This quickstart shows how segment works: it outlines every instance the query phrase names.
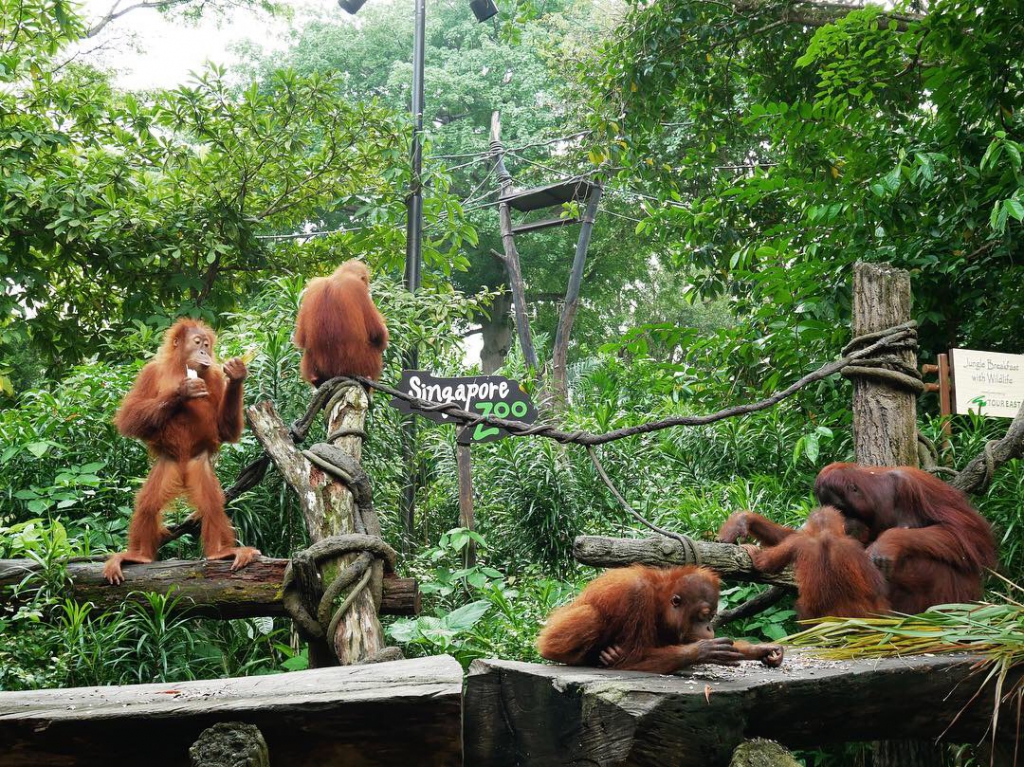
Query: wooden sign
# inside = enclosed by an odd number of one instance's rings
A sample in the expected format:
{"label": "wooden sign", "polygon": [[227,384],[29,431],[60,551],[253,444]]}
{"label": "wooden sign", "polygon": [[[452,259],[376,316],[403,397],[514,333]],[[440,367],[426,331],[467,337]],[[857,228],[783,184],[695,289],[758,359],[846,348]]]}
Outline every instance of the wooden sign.
{"label": "wooden sign", "polygon": [[[427,371],[415,370],[405,370],[396,388],[406,394],[434,403],[454,403],[461,409],[474,413],[530,423],[537,421],[538,413],[529,397],[517,381],[496,375],[447,378],[437,378]],[[471,429],[461,428],[457,442],[464,444],[491,442],[509,435],[509,431],[487,424],[479,424]],[[439,423],[454,423],[450,417],[438,411],[423,411],[406,401],[393,396],[390,404],[403,413],[414,413]]]}
{"label": "wooden sign", "polygon": [[961,414],[972,412],[991,417],[1015,417],[1024,399],[1024,355],[1018,355],[962,349],[951,349],[950,354],[954,393],[954,413]]}

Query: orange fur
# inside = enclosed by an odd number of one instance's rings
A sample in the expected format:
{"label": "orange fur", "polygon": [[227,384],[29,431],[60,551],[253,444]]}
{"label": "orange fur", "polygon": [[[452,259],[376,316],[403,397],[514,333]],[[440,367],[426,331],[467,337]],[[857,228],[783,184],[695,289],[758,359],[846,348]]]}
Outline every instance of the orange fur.
{"label": "orange fur", "polygon": [[982,582],[987,568],[995,568],[998,559],[996,546],[990,525],[970,504],[963,493],[928,472],[912,467],[877,467],[846,463],[834,463],[824,468],[816,478],[815,493],[821,503],[832,505],[865,528],[869,555],[885,572],[889,586],[889,595],[894,611],[917,614],[936,604],[979,600],[983,594]]}
{"label": "orange fur", "polygon": [[[230,381],[213,356],[217,337],[210,328],[196,320],[182,318],[169,329],[156,356],[143,368],[113,420],[121,435],[145,441],[155,461],[148,478],[138,493],[129,532],[128,551],[110,556],[104,571],[111,584],[123,582],[122,562],[150,563],[167,533],[160,520],[164,507],[177,496],[186,495],[201,519],[204,554],[209,558],[233,557],[235,570],[251,561],[260,552],[248,547],[236,547],[233,526],[224,511],[224,497],[210,461],[222,442],[237,442],[243,427],[242,403],[245,366],[239,359],[228,364],[237,374]],[[202,390],[188,391],[187,366],[196,371],[197,380],[191,383]]]}
{"label": "orange fur", "polygon": [[843,519],[839,511],[830,507],[822,507],[812,512],[803,528],[771,548],[750,550],[752,560],[757,571],[774,573],[793,563],[799,593],[796,605],[798,617],[804,619],[828,616],[847,617],[863,617],[888,613],[890,608],[886,595],[886,584],[883,575],[872,563],[861,543],[847,536]]}
{"label": "orange fur", "polygon": [[301,366],[302,377],[317,386],[334,377],[356,375],[378,380],[382,370],[383,353],[388,344],[389,337],[384,318],[376,308],[369,293],[369,273],[365,265],[354,259],[342,264],[330,277],[313,279],[307,287],[296,318],[295,344],[304,350]]}
{"label": "orange fur", "polygon": [[778,646],[749,644],[714,638],[712,622],[717,609],[720,581],[715,573],[704,568],[690,566],[662,569],[635,565],[627,568],[609,570],[590,583],[572,603],[553,611],[536,642],[542,657],[572,665],[593,666],[602,665],[602,653],[612,649],[615,660],[608,665],[618,669],[649,671],[666,674],[695,663],[731,664],[743,659],[760,660],[769,665],[781,664],[782,652]]}
{"label": "orange fur", "polygon": [[[973,508],[962,493],[931,474],[913,467],[878,467],[835,462],[819,472],[814,489],[818,501],[841,514],[846,535],[856,543],[867,546],[865,555],[886,583],[885,595],[893,611],[915,615],[936,604],[974,601],[982,598],[984,571],[997,565],[997,551],[990,524]],[[812,611],[820,615],[850,614],[851,606],[860,607],[862,615],[870,614],[880,603],[869,606],[866,595],[875,576],[864,571],[860,555],[848,544],[818,551],[803,543],[789,543],[790,539],[815,540],[815,536],[781,526],[747,510],[734,513],[719,532],[718,540],[731,543],[748,536],[772,547],[755,557],[755,564],[767,565],[775,557],[796,561],[798,586],[816,604]],[[837,522],[829,515],[828,529],[822,541],[836,541]],[[848,565],[860,575],[849,575],[832,569]],[[800,555],[818,564],[805,564],[800,578]]]}

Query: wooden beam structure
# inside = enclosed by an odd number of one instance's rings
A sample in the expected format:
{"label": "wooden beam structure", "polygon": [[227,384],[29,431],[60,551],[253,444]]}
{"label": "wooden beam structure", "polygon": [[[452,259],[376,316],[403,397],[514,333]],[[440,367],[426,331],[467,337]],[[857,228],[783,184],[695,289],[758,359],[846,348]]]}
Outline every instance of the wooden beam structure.
{"label": "wooden beam structure", "polygon": [[386,663],[336,667],[272,675],[204,681],[0,693],[0,767],[49,767],[53,766],[102,767],[143,764],[147,767],[189,767],[189,749],[203,731],[218,722],[241,722],[256,725],[266,741],[272,766],[305,767],[340,765],[387,767],[453,767],[462,764],[460,735],[461,721],[462,667],[451,656],[438,656]]}
{"label": "wooden beam structure", "polygon": [[[103,579],[103,562],[72,562],[67,565],[73,597],[77,602],[92,602],[99,611],[115,609],[128,598],[145,604],[143,593],[175,594],[191,615],[231,619],[263,616],[280,617],[287,616],[282,599],[282,579],[288,560],[262,557],[243,569],[232,572],[228,560],[164,560],[145,565],[128,565],[124,566],[125,584],[113,587]],[[410,578],[384,577],[381,614],[414,616],[420,610],[420,596],[416,579]],[[0,560],[0,589],[17,585],[39,570],[39,565],[31,560]],[[0,604],[10,597],[9,591],[0,591]]]}
{"label": "wooden beam structure", "polygon": [[594,182],[584,177],[580,176],[539,187],[514,190],[506,198],[510,206],[521,212],[529,212],[561,205],[572,201],[583,202],[588,198],[595,186]]}
{"label": "wooden beam structure", "polygon": [[[559,764],[595,767],[725,767],[737,745],[747,738],[766,737],[793,748],[891,738],[940,738],[954,743],[981,740],[991,720],[994,693],[990,684],[979,692],[986,674],[975,669],[976,656],[919,656],[889,660],[835,661],[816,659],[807,652],[787,649],[786,661],[778,670],[747,662],[738,667],[700,666],[671,676],[502,661],[474,661],[467,683],[464,723],[465,764],[480,767],[546,767]],[[1016,727],[1016,705],[1002,715],[1000,736],[1012,737]],[[1017,668],[1005,682],[1007,690],[1020,679],[1024,669]]]}
{"label": "wooden beam structure", "polygon": [[523,223],[512,226],[512,234],[524,234],[549,228],[570,225],[580,223],[581,219],[574,217],[568,217],[566,218],[552,218]]}

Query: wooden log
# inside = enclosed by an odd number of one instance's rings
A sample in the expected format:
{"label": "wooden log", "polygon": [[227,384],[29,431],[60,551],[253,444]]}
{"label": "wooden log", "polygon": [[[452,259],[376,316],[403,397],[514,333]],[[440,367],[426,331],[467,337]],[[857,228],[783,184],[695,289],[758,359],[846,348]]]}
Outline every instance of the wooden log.
{"label": "wooden log", "polygon": [[[142,592],[175,593],[191,615],[230,619],[263,616],[279,617],[287,615],[282,602],[282,579],[288,560],[263,557],[237,572],[230,571],[230,560],[166,560],[144,565],[124,565],[125,585],[111,587],[102,576],[103,563],[68,563],[67,570],[71,583],[71,594],[77,602],[92,602],[99,611],[115,609],[128,598],[146,604]],[[383,579],[382,614],[407,616],[419,614],[420,595],[417,579],[390,576]],[[39,570],[39,565],[31,560],[0,560],[0,588],[19,584],[29,575]],[[0,605],[10,599],[10,594],[0,591]]]}
{"label": "wooden log", "polygon": [[[687,557],[686,551],[677,540],[656,536],[632,539],[625,539],[597,536],[579,536],[574,540],[573,557],[583,564],[598,567],[621,567],[636,563],[657,566],[693,564]],[[788,586],[795,586],[791,567],[778,574],[761,573],[754,569],[750,557],[742,547],[731,544],[694,540],[701,564],[713,569],[725,578],[736,580]]]}
{"label": "wooden log", "polygon": [[49,767],[53,765],[85,767],[144,764],[148,767],[188,767],[190,746],[203,731],[218,722],[243,722],[259,727],[269,749],[271,764],[292,767],[319,767],[323,765],[351,765],[448,767],[462,764],[460,738],[462,671],[460,664],[448,655],[401,661],[222,680],[0,693],[0,767]]}
{"label": "wooden log", "polygon": [[[251,428],[291,488],[296,492],[311,540],[315,542],[328,537],[356,532],[354,499],[348,488],[312,464],[292,442],[288,429],[270,402],[264,401],[248,408],[246,412]],[[317,642],[310,642],[310,663],[317,667],[335,663],[350,664],[376,655],[385,648],[384,632],[378,620],[373,593],[381,584],[383,566],[379,560],[373,563],[371,583],[357,595],[342,619],[337,624],[334,637],[327,637],[328,648]],[[335,399],[325,414],[328,433],[339,431],[356,434],[364,429],[368,400],[361,386],[351,386]],[[361,439],[355,436],[345,436],[334,439],[333,444],[343,450],[358,464],[361,460]],[[346,555],[338,559],[337,564],[327,564],[321,569],[326,582],[330,579],[359,555]],[[363,521],[368,535],[381,535],[376,513],[363,511]]]}
{"label": "wooden log", "polygon": [[[916,394],[870,378],[854,378],[853,429],[855,455],[857,463],[879,466],[918,466],[916,410]],[[909,321],[911,317],[912,294],[909,272],[888,265],[859,262],[854,265],[852,330],[854,336],[876,332]],[[877,744],[873,758],[874,767],[940,767],[944,762],[942,749],[933,743],[901,740]],[[917,353],[910,349],[895,353],[909,369],[917,369]]]}
{"label": "wooden log", "polygon": [[[872,378],[855,378],[853,382],[853,426],[855,454],[858,462],[886,466],[917,466],[916,413],[916,394]],[[859,262],[854,265],[852,333],[854,337],[879,331],[911,320],[911,289],[909,272],[886,265]],[[910,349],[893,353],[910,369],[917,370],[916,352]]]}
{"label": "wooden log", "polygon": [[[559,764],[647,767],[725,767],[738,744],[747,738],[769,737],[790,748],[811,748],[830,744],[895,737],[942,738],[951,743],[979,739],[990,723],[994,693],[990,683],[974,698],[986,676],[971,669],[975,656],[918,656],[892,660],[830,661],[815,659],[806,651],[789,650],[782,668],[769,670],[753,662],[736,667],[698,666],[671,676],[489,660],[473,662],[467,682],[464,710],[465,764],[481,767],[538,767]],[[1015,736],[1016,716],[1001,716],[1000,738]],[[1008,690],[1024,673],[1019,667],[1005,683]]]}

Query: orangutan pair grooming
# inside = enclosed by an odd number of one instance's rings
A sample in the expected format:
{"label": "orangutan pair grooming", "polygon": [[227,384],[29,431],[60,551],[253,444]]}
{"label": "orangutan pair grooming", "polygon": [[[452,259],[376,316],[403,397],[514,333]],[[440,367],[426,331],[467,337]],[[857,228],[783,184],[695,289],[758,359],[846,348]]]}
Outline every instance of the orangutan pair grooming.
{"label": "orangutan pair grooming", "polygon": [[812,513],[801,530],[783,527],[747,510],[734,513],[719,532],[718,540],[731,543],[747,536],[761,542],[766,548],[748,547],[755,569],[775,573],[793,562],[799,593],[797,609],[801,618],[832,616],[861,617],[893,611],[915,615],[936,604],[976,601],[983,596],[982,582],[987,569],[996,567],[997,551],[990,524],[970,505],[963,493],[925,471],[911,467],[879,467],[837,462],[825,467],[816,478],[814,492],[823,507]]}

